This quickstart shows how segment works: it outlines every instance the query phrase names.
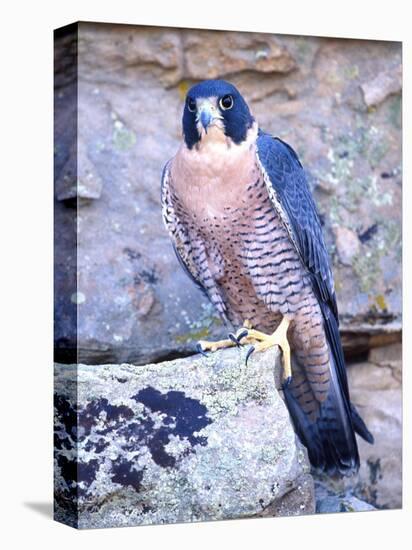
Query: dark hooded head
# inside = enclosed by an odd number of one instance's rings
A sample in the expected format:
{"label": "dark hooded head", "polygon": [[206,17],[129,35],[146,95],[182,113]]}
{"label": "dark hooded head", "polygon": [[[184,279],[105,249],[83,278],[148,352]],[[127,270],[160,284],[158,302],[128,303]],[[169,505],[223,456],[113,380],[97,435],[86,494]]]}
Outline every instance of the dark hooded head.
{"label": "dark hooded head", "polygon": [[245,140],[248,131],[254,120],[244,99],[235,86],[223,80],[206,80],[192,87],[188,92],[186,97],[182,120],[184,141],[190,149],[201,141],[202,137],[206,136],[209,130],[213,127],[219,128],[227,138],[238,144]]}

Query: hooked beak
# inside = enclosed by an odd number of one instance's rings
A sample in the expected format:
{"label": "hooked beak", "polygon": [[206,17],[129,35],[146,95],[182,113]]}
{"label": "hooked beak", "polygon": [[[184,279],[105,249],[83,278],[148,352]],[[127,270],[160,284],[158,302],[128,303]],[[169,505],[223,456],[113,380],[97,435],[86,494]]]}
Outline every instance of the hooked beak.
{"label": "hooked beak", "polygon": [[199,106],[196,121],[200,123],[206,133],[207,133],[209,127],[214,124],[215,121],[221,119],[221,117],[214,106],[209,100],[204,100]]}
{"label": "hooked beak", "polygon": [[207,133],[207,129],[213,119],[213,116],[208,106],[204,106],[201,110],[199,114],[199,119],[206,133]]}

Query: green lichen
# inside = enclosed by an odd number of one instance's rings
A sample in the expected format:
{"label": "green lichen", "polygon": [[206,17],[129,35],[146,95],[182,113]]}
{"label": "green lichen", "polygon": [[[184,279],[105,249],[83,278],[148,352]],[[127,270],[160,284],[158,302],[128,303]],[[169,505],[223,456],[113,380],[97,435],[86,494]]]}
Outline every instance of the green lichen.
{"label": "green lichen", "polygon": [[174,337],[175,342],[178,344],[184,344],[202,339],[206,339],[210,338],[214,329],[223,325],[222,320],[218,317],[212,304],[208,302],[202,304],[200,309],[196,313],[196,317],[194,320],[186,310],[181,309],[181,318],[188,329]]}
{"label": "green lichen", "polygon": [[371,201],[374,205],[378,207],[392,204],[393,198],[393,194],[389,191],[383,193],[378,183],[378,179],[376,175],[371,175],[364,179],[361,183],[362,191],[362,195]]}
{"label": "green lichen", "polygon": [[[390,220],[386,220],[380,223],[378,232],[373,238],[358,255],[354,257],[352,265],[354,271],[358,279],[361,292],[371,293],[381,278],[381,259],[386,256],[391,257],[395,257],[398,261],[401,254],[401,227],[397,222]],[[386,305],[384,298],[378,295],[376,301],[381,309],[385,309]]]}
{"label": "green lichen", "polygon": [[[375,175],[371,175],[363,178],[355,177],[348,169],[346,178],[343,178],[343,171],[347,169],[350,165],[346,164],[346,168],[340,167],[341,172],[334,172],[342,183],[339,186],[339,194],[337,193],[331,197],[329,205],[329,216],[332,224],[342,225],[346,219],[345,212],[354,213],[358,211],[360,202],[366,199],[371,203],[378,207],[392,204],[393,198],[391,191],[382,192]],[[344,190],[342,193],[342,186],[344,186]]]}
{"label": "green lichen", "polygon": [[402,257],[402,229],[400,221],[390,220],[384,220],[381,225],[383,236],[383,246],[386,251],[390,251],[395,257],[397,261],[401,261]]}
{"label": "green lichen", "polygon": [[[239,407],[250,401],[260,404],[264,404],[270,397],[268,385],[265,379],[264,371],[256,365],[249,363],[246,367],[245,362],[246,349],[242,349],[239,353],[238,361],[232,363],[226,362],[225,368],[216,370],[212,373],[209,383],[202,396],[202,400],[206,405],[211,416],[217,415],[226,414],[233,416],[237,414]],[[256,357],[256,363],[260,362],[261,357]],[[277,363],[274,358],[274,365]],[[239,370],[239,365],[244,365],[242,366]]]}
{"label": "green lichen", "polygon": [[105,150],[106,146],[104,142],[99,140],[95,142],[95,148],[96,152],[101,152]]}
{"label": "green lichen", "polygon": [[204,327],[203,329],[196,331],[189,332],[181,335],[177,335],[174,339],[176,343],[180,344],[184,344],[189,342],[198,340],[205,339],[210,335],[210,331],[209,327]]}
{"label": "green lichen", "polygon": [[341,210],[341,206],[339,202],[338,197],[335,195],[331,197],[329,205],[329,217],[332,225],[341,225],[343,222],[342,214]]}
{"label": "green lichen", "polygon": [[353,161],[361,157],[367,159],[372,169],[373,169],[383,160],[390,148],[385,132],[380,128],[372,124],[370,119],[366,120],[358,115],[355,120],[354,128],[348,132],[337,136],[333,140],[332,145],[336,150],[338,159],[340,154],[344,152],[348,160],[350,159]]}
{"label": "green lichen", "polygon": [[134,146],[136,142],[136,136],[134,132],[130,130],[125,126],[118,120],[115,123],[112,139],[113,137],[113,143],[115,148],[122,151],[128,150]]}
{"label": "green lichen", "polygon": [[332,65],[330,68],[329,72],[327,73],[325,77],[325,81],[332,86],[335,87],[339,86],[342,82],[342,77],[340,73],[338,68],[336,68]]}
{"label": "green lichen", "polygon": [[351,178],[347,183],[346,189],[346,193],[340,196],[340,201],[341,205],[345,207],[348,212],[354,213],[358,210],[360,201],[368,192],[369,182],[369,178]]}
{"label": "green lichen", "polygon": [[389,111],[388,120],[396,129],[400,129],[402,124],[402,101],[400,95],[397,95],[389,98]]}
{"label": "green lichen", "polygon": [[296,37],[296,48],[295,53],[298,64],[304,65],[308,63],[312,57],[314,52],[317,48],[317,44],[313,42],[313,39],[303,36],[299,36],[301,37]]}
{"label": "green lichen", "polygon": [[379,279],[381,274],[379,262],[380,260],[380,254],[375,248],[365,253],[360,254],[354,257],[352,265],[354,271],[359,281],[359,286],[361,291],[367,293],[371,291]]}
{"label": "green lichen", "polygon": [[341,504],[341,511],[346,512],[354,512],[356,511],[354,507],[347,501],[343,501]]}
{"label": "green lichen", "polygon": [[331,139],[331,135],[330,130],[328,126],[324,124],[321,124],[317,127],[319,127],[320,133],[320,137],[323,143],[330,143]]}
{"label": "green lichen", "polygon": [[201,318],[196,322],[189,324],[189,329],[187,332],[178,335],[174,337],[175,342],[179,344],[185,344],[190,342],[209,338],[211,334],[214,327],[217,327],[222,325],[221,319],[215,316],[209,316]]}
{"label": "green lichen", "polygon": [[368,157],[369,162],[372,169],[376,168],[384,158],[388,152],[390,147],[388,143],[382,140],[375,143],[370,146]]}
{"label": "green lichen", "polygon": [[[336,292],[338,292],[338,293],[343,289],[343,285],[339,275],[339,271],[337,269],[334,274],[334,284]],[[333,260],[333,264],[336,264],[335,260],[334,262]]]}
{"label": "green lichen", "polygon": [[359,67],[356,65],[352,65],[354,66],[349,66],[345,67],[343,72],[345,77],[346,78],[351,80],[357,78],[359,75]]}
{"label": "green lichen", "polygon": [[[328,158],[330,162],[328,171],[320,170],[314,172],[315,176],[329,186],[332,194],[328,204],[328,214],[332,225],[341,225],[348,222],[348,214],[359,212],[359,205],[367,201],[377,207],[393,204],[393,193],[387,188],[383,191],[382,183],[374,173],[386,156],[390,148],[389,142],[386,138],[383,130],[373,125],[366,126],[364,118],[357,116],[351,129],[344,133],[334,136],[325,125],[320,127],[322,140],[329,145]],[[365,159],[369,164],[370,170],[366,169],[366,175],[360,175],[359,167],[365,168]]]}

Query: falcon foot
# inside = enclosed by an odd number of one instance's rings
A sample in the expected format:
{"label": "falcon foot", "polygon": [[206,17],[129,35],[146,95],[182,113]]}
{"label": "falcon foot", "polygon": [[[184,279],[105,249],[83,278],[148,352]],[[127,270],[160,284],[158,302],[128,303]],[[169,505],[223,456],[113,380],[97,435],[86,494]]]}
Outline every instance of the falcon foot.
{"label": "falcon foot", "polygon": [[289,320],[284,317],[276,330],[273,334],[269,335],[251,328],[246,329],[246,334],[244,333],[245,329],[240,329],[236,335],[238,341],[240,342],[245,339],[249,342],[254,344],[249,349],[246,355],[246,364],[251,355],[256,351],[264,351],[276,345],[280,347],[283,353],[284,372],[283,370],[284,385],[288,385],[291,381],[292,375],[289,343],[287,339],[287,332],[290,322]]}
{"label": "falcon foot", "polygon": [[211,351],[213,352],[219,350],[217,349],[222,349],[239,345],[234,339],[223,339],[225,340],[211,341],[201,340],[197,343],[196,350],[203,355],[206,355],[205,351]]}
{"label": "falcon foot", "polygon": [[283,370],[283,385],[286,386],[290,384],[292,377],[290,354],[290,347],[287,338],[287,332],[290,321],[284,317],[281,322],[273,334],[267,334],[252,328],[250,321],[246,320],[241,328],[235,334],[230,333],[228,339],[216,341],[208,341],[202,340],[197,343],[196,350],[201,354],[206,356],[206,351],[217,351],[217,350],[235,346],[239,347],[249,343],[253,345],[248,349],[245,360],[246,364],[251,355],[256,351],[264,351],[276,345],[280,347],[283,353],[283,361],[284,365]]}
{"label": "falcon foot", "polygon": [[247,337],[248,331],[251,327],[251,323],[249,321],[245,321],[243,327],[235,334],[231,333],[228,335],[228,339],[213,341],[200,340],[196,346],[196,351],[202,355],[206,355],[205,351],[217,351],[218,349],[222,349],[235,346],[240,347],[241,345],[240,339]]}

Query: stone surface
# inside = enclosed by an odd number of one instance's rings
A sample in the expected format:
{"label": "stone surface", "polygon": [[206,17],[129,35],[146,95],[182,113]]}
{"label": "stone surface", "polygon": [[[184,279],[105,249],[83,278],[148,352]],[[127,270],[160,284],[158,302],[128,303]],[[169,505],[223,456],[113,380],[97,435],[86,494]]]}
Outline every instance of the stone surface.
{"label": "stone surface", "polygon": [[315,485],[316,513],[356,512],[359,511],[372,511],[377,509],[367,502],[361,500],[352,494],[352,490],[337,492],[331,489],[331,486],[316,480]]}
{"label": "stone surface", "polygon": [[[175,257],[161,220],[159,187],[163,165],[174,154],[180,142],[182,101],[189,86],[199,79],[221,76],[231,80],[243,93],[262,128],[288,141],[297,151],[308,172],[324,226],[327,244],[332,256],[342,328],[346,332],[348,345],[363,332],[369,346],[371,329],[376,333],[401,331],[401,101],[399,73],[402,59],[400,43],[160,28],[83,23],[79,27],[78,143],[79,167],[72,160],[76,134],[71,121],[76,120],[73,83],[76,73],[70,63],[76,50],[76,41],[64,36],[56,56],[56,267],[56,346],[63,360],[66,351],[78,352],[79,360],[89,363],[130,361],[142,364],[190,353],[197,339],[222,335],[225,331],[205,297],[184,274]],[[72,295],[83,296],[76,315],[73,309]],[[338,236],[350,232],[351,238],[339,240]]]}
{"label": "stone surface", "polygon": [[207,78],[219,78],[224,75],[249,71],[255,71],[263,73],[287,73],[296,67],[295,59],[274,35],[259,33],[247,33],[212,31],[200,31],[187,31],[183,32],[183,53],[185,61],[185,77],[191,79],[204,80],[207,72]]}
{"label": "stone surface", "polygon": [[364,83],[361,87],[364,95],[365,102],[368,107],[375,106],[382,102],[390,95],[399,93],[402,89],[402,69],[401,65],[397,65],[389,70],[380,72],[372,81]]}
{"label": "stone surface", "polygon": [[336,248],[340,262],[344,265],[351,266],[354,257],[359,253],[360,247],[360,242],[358,237],[356,233],[350,229],[343,227],[337,226],[333,229],[335,237]]}
{"label": "stone surface", "polygon": [[[266,515],[279,516],[313,513],[315,509],[313,487],[306,452],[295,436],[287,410],[276,388],[279,384],[279,354],[274,350],[254,356],[245,367],[245,350],[233,349],[215,353],[206,357],[198,356],[145,366],[123,365],[55,365],[55,403],[56,519],[80,527],[101,527],[223,519]],[[73,502],[77,493],[78,510]],[[76,482],[76,451],[78,460]]]}
{"label": "stone surface", "polygon": [[358,438],[361,466],[358,475],[342,480],[322,479],[335,497],[347,492],[379,509],[402,508],[402,389],[401,344],[394,344],[386,347],[372,349],[368,362],[354,364],[349,366],[348,373],[351,398],[375,438],[375,442],[373,446]]}
{"label": "stone surface", "polygon": [[316,509],[317,513],[325,513],[348,512],[371,511],[376,510],[375,507],[351,495],[343,495],[341,496],[328,496],[318,502]]}

